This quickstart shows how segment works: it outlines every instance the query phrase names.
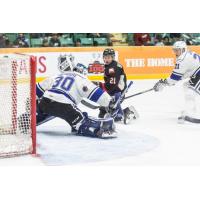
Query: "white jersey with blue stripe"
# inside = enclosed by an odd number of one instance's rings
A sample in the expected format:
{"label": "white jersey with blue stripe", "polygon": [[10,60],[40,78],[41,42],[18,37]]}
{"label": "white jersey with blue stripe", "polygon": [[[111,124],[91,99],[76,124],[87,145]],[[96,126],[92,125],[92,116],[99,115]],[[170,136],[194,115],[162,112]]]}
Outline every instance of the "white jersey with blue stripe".
{"label": "white jersey with blue stripe", "polygon": [[195,52],[187,51],[176,60],[176,64],[174,69],[172,72],[171,76],[167,79],[168,83],[173,85],[174,84],[178,81],[184,79],[192,77],[192,76],[200,73],[200,55],[196,54]]}
{"label": "white jersey with blue stripe", "polygon": [[41,82],[37,84],[36,91],[37,91],[37,95],[40,99],[43,96],[47,98],[51,99],[57,102],[68,104],[77,104],[84,98],[86,98],[102,106],[107,107],[111,99],[111,97],[105,92],[90,81],[87,77],[75,72],[66,72],[66,73],[58,75],[58,76],[48,78]]}

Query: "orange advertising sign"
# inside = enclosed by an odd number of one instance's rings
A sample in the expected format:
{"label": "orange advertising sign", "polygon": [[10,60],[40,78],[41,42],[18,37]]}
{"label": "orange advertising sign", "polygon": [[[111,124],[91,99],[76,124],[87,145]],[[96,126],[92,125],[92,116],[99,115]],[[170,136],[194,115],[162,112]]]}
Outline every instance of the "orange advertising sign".
{"label": "orange advertising sign", "polygon": [[[119,52],[119,60],[124,67],[124,69],[130,79],[133,78],[161,78],[169,76],[174,67],[175,63],[175,55],[173,54],[172,47],[170,46],[164,46],[160,47],[154,46],[143,46],[139,47],[132,47],[120,48]],[[200,53],[200,47],[198,46],[190,46],[189,48],[191,51],[195,51],[196,53]]]}
{"label": "orange advertising sign", "polygon": [[175,61],[175,56],[173,55],[171,47],[155,47],[157,46],[149,47],[145,46],[147,47],[141,46],[143,47],[129,47],[122,49],[120,47],[119,60],[124,67],[125,72],[126,72],[130,79],[131,77],[135,78],[155,78],[159,77],[168,76],[171,72],[174,67]]}

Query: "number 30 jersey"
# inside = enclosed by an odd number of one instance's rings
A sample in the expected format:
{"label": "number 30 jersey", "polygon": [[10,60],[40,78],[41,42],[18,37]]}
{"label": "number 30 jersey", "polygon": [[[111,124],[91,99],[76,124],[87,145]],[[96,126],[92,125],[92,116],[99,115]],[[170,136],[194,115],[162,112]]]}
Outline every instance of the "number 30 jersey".
{"label": "number 30 jersey", "polygon": [[187,51],[181,57],[176,60],[176,64],[174,69],[172,72],[171,76],[167,80],[169,84],[174,84],[178,81],[186,78],[190,78],[193,76],[199,75],[200,71],[200,55],[196,54],[195,52]]}
{"label": "number 30 jersey", "polygon": [[84,98],[86,98],[92,101],[97,103],[102,106],[106,107],[108,106],[111,99],[111,97],[105,92],[94,84],[86,77],[78,73],[74,72],[66,72],[66,73],[58,75],[58,76],[48,78],[41,82],[37,84],[36,88],[37,96],[38,98],[45,97],[53,100],[57,102],[68,104],[78,104]]}

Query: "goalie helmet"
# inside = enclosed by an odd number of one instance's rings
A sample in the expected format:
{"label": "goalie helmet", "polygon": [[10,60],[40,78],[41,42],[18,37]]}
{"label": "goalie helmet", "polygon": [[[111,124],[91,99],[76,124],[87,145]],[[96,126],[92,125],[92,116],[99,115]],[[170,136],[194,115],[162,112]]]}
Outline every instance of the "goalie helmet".
{"label": "goalie helmet", "polygon": [[74,57],[70,54],[71,55],[66,55],[67,54],[63,55],[60,55],[58,58],[58,68],[61,73],[63,73],[69,71],[73,71],[75,66],[74,63]]}

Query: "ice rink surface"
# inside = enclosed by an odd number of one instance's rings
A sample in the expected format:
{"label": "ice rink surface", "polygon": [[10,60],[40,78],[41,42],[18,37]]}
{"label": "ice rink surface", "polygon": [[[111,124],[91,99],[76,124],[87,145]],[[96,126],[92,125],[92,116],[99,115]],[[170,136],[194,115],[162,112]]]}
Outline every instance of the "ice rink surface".
{"label": "ice rink surface", "polygon": [[[151,92],[135,97],[129,99],[123,102],[123,108],[129,105],[133,105],[141,117],[130,125],[116,124],[118,134],[118,138],[114,139],[106,140],[76,136],[71,134],[69,126],[63,121],[59,119],[55,119],[37,128],[38,150],[40,157],[24,156],[15,158],[1,159],[0,165],[75,165],[79,164],[86,165],[200,165],[200,125],[188,123],[182,124],[177,124],[177,119],[184,107],[184,98],[183,94],[182,83],[180,82],[175,86],[166,88],[160,93]],[[157,80],[135,80],[133,85],[127,95],[133,94],[151,88]],[[80,108],[93,116],[97,116],[99,110],[91,110],[81,105]]]}

